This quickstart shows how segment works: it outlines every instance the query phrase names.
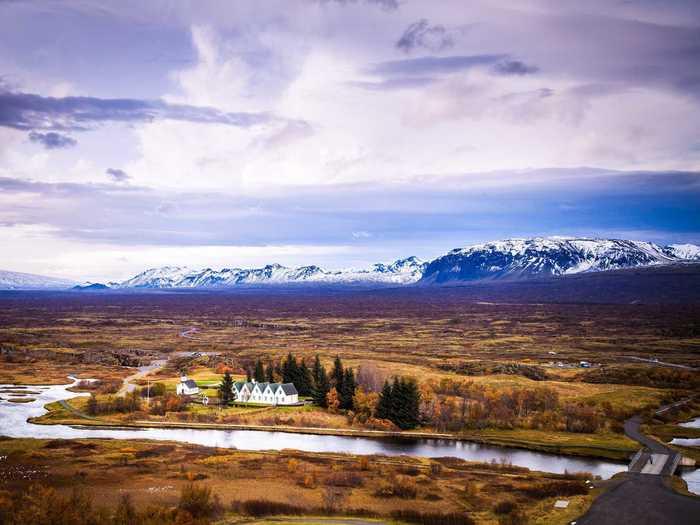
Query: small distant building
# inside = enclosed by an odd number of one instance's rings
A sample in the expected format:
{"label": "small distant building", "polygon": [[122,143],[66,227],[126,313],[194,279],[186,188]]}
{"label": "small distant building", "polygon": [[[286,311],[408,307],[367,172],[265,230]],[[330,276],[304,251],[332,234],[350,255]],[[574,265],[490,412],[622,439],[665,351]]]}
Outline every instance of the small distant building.
{"label": "small distant building", "polygon": [[186,375],[182,375],[180,383],[177,385],[176,390],[177,395],[194,395],[199,394],[199,388],[194,380],[188,379]]}
{"label": "small distant building", "polygon": [[260,383],[254,381],[250,382],[237,382],[233,384],[232,391],[235,397],[235,401],[275,405],[292,405],[298,403],[298,391],[293,383],[270,383],[266,382]]}
{"label": "small distant building", "polygon": [[581,361],[579,365],[582,368],[591,368],[591,363],[587,361]]}

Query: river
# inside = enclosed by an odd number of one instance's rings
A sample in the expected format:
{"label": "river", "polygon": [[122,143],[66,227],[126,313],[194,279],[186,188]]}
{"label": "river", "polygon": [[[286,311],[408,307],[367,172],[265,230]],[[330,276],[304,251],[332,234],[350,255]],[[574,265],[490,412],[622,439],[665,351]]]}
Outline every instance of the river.
{"label": "river", "polygon": [[[29,423],[26,419],[46,414],[44,404],[81,395],[66,391],[70,385],[34,386],[0,385],[0,434],[10,437],[50,439],[61,438],[101,438],[169,440],[214,447],[248,450],[271,450],[294,449],[311,452],[324,452],[366,455],[375,454],[432,457],[455,457],[471,461],[501,461],[533,470],[557,473],[586,471],[606,479],[618,472],[626,470],[626,464],[610,461],[542,453],[520,449],[479,444],[473,442],[432,439],[407,439],[358,437],[300,434],[269,431],[151,428],[145,429],[123,428],[103,428],[60,425],[37,425]],[[26,403],[12,403],[7,398],[35,399]],[[8,393],[7,390],[27,390],[27,394]]]}

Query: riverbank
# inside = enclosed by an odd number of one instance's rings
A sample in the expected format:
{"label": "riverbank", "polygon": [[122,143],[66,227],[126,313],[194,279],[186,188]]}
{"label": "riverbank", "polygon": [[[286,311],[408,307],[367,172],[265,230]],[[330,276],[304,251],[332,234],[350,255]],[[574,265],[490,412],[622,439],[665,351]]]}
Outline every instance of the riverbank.
{"label": "riverbank", "polygon": [[[253,521],[253,508],[272,509],[269,513],[303,516],[363,516],[395,523],[397,513],[408,511],[429,515],[434,523],[441,523],[438,517],[452,513],[471,518],[475,524],[493,525],[499,519],[493,508],[502,501],[512,502],[512,509],[532,523],[565,524],[587,509],[598,493],[579,475],[549,474],[506,465],[464,461],[453,458],[434,459],[403,456],[362,456],[350,454],[301,452],[296,450],[274,451],[244,451],[170,442],[157,442],[135,439],[27,439],[0,439],[1,468],[12,478],[5,479],[4,491],[20,494],[38,482],[69,496],[74,489],[88,491],[95,504],[113,507],[127,493],[138,509],[153,505],[176,506],[181,490],[193,481],[210,489],[226,510],[234,509],[232,519]],[[571,501],[568,509],[554,509],[553,502],[561,497]]]}
{"label": "riverbank", "polygon": [[392,439],[426,439],[459,442],[469,442],[548,453],[617,461],[626,461],[637,449],[635,442],[621,435],[615,434],[578,434],[529,430],[505,430],[491,429],[458,434],[417,431],[387,431],[354,429],[299,427],[280,425],[253,425],[137,420],[126,421],[121,419],[91,418],[83,415],[67,402],[61,403],[57,402],[46,405],[47,414],[29,420],[36,424],[60,424],[111,428],[118,427],[138,429],[158,428],[212,430],[278,432],[294,434],[299,434]]}

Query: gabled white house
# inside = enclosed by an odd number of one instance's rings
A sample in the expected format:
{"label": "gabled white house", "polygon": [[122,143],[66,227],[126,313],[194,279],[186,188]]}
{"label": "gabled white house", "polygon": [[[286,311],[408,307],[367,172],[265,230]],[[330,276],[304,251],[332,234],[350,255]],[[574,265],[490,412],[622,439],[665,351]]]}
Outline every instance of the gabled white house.
{"label": "gabled white house", "polygon": [[275,405],[289,405],[298,403],[298,392],[293,383],[258,383],[254,381],[250,382],[235,382],[232,388],[236,401]]}
{"label": "gabled white house", "polygon": [[177,395],[195,395],[199,393],[199,389],[197,385],[194,380],[188,379],[186,375],[182,374],[180,383],[176,387],[176,391]]}

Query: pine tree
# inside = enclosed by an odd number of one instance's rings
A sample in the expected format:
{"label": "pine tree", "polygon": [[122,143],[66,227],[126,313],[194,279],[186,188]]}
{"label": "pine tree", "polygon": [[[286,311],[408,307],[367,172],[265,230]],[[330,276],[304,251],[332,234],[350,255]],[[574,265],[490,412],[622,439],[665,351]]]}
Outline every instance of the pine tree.
{"label": "pine tree", "polygon": [[335,387],[338,392],[342,391],[342,387],[344,376],[344,374],[342,362],[339,356],[336,356],[331,374],[331,385]]}
{"label": "pine tree", "polygon": [[353,399],[356,387],[355,382],[354,373],[352,369],[348,368],[344,372],[343,379],[339,393],[340,404],[340,408],[348,410],[353,410]]}
{"label": "pine tree", "polygon": [[320,355],[316,354],[312,370],[312,376],[314,383],[315,384],[316,384],[320,381],[321,371],[323,367],[322,367],[319,356]]}
{"label": "pine tree", "polygon": [[265,375],[262,362],[259,358],[255,365],[254,378],[256,382],[265,382]]}
{"label": "pine tree", "polygon": [[417,427],[420,421],[420,392],[417,383],[413,378],[410,378],[405,381],[405,397],[406,399],[404,409],[403,429],[411,429]]}
{"label": "pine tree", "polygon": [[306,364],[303,358],[299,367],[299,381],[298,390],[300,395],[305,396],[309,396],[313,394],[313,379],[310,371]]}
{"label": "pine tree", "polygon": [[233,381],[230,373],[226,371],[219,386],[219,393],[220,401],[222,406],[228,406],[233,399]]}
{"label": "pine tree", "polygon": [[274,381],[274,370],[272,361],[270,361],[267,366],[265,370],[265,380],[268,382],[273,383]]}
{"label": "pine tree", "polygon": [[392,388],[387,379],[385,382],[381,392],[380,393],[378,402],[376,410],[376,417],[380,419],[390,419],[391,414],[392,402]]}
{"label": "pine tree", "polygon": [[246,368],[246,382],[250,383],[252,380],[252,376],[250,368]]}
{"label": "pine tree", "polygon": [[315,370],[318,379],[314,381],[314,386],[313,395],[314,403],[322,407],[327,407],[327,395],[330,390],[331,386],[324,367],[320,366],[317,371]]}

